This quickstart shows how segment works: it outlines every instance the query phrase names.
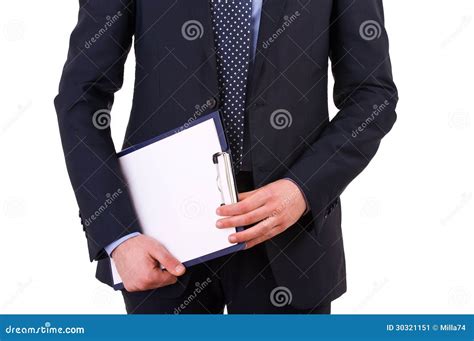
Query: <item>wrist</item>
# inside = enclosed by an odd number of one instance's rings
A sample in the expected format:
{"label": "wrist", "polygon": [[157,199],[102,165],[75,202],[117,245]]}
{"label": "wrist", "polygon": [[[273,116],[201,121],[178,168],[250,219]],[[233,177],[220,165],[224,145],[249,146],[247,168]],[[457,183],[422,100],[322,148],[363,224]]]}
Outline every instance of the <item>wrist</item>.
{"label": "wrist", "polygon": [[303,200],[305,209],[303,215],[307,214],[310,210],[309,202],[308,201],[306,195],[300,186],[297,182],[290,178],[283,178],[283,180],[286,180],[292,183],[297,190],[301,195],[301,199]]}
{"label": "wrist", "polygon": [[129,241],[141,235],[140,233],[133,234],[126,236],[128,238],[126,238],[114,247],[109,254],[109,255],[112,259],[113,257],[121,252],[120,250],[123,250],[127,248],[127,245],[130,245]]}

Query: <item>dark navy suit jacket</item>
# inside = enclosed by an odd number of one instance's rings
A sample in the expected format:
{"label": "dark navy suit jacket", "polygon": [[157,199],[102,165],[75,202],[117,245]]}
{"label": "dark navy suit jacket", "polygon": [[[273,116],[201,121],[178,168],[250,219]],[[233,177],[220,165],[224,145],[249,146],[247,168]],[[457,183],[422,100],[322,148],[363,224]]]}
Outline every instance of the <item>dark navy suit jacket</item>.
{"label": "dark navy suit jacket", "polygon": [[[293,305],[300,307],[312,307],[339,297],[347,288],[341,228],[340,195],[351,181],[365,168],[376,152],[382,139],[390,130],[396,119],[397,90],[392,79],[388,40],[384,25],[382,0],[265,0],[263,7],[255,64],[250,76],[247,100],[248,142],[251,152],[254,181],[257,187],[288,176],[302,188],[312,210],[292,227],[265,244],[277,284],[288,287],[293,293]],[[133,105],[123,145],[127,147],[181,126],[193,118],[215,111],[219,107],[216,63],[208,0],[80,0],[79,20],[70,38],[70,47],[55,103],[67,167],[79,206],[91,260],[98,260],[97,278],[110,284],[111,277],[108,257],[103,247],[131,232],[140,231],[118,163],[107,122],[98,120],[102,114],[113,107],[114,93],[122,87],[124,63],[133,43],[136,61]],[[335,80],[334,101],[339,110],[335,119],[329,120],[327,85],[329,59]],[[170,286],[169,295],[178,295],[183,286]],[[186,274],[181,280],[187,282]]]}

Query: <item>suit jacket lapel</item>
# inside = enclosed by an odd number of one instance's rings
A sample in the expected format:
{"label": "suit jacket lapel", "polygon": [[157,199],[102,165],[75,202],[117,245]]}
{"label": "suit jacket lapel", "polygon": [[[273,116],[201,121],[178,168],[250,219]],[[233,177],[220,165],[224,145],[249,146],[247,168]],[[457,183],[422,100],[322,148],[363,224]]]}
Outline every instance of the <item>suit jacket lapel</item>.
{"label": "suit jacket lapel", "polygon": [[[262,10],[260,25],[254,64],[252,69],[251,82],[251,88],[254,88],[264,62],[268,53],[272,46],[263,47],[264,42],[266,41],[274,35],[279,27],[281,27],[287,0],[264,0]],[[253,95],[249,97],[253,99]]]}

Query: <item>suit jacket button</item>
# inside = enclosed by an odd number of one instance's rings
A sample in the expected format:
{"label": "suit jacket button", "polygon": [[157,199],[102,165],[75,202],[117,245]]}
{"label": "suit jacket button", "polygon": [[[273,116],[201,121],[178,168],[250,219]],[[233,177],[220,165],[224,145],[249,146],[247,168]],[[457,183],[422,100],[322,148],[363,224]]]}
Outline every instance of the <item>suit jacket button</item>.
{"label": "suit jacket button", "polygon": [[213,109],[216,107],[217,102],[215,98],[212,97],[210,98],[206,101],[206,106],[207,104],[208,108]]}

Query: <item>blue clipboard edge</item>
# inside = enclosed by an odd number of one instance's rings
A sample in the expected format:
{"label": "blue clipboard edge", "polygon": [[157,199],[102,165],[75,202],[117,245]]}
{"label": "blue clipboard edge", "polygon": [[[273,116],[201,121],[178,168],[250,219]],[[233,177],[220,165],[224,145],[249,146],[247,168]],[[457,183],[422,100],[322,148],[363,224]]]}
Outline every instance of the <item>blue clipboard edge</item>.
{"label": "blue clipboard edge", "polygon": [[196,119],[177,128],[161,134],[153,138],[140,143],[129,147],[121,151],[116,154],[119,158],[159,141],[175,134],[177,134],[198,124],[213,118],[215,124],[221,146],[222,152],[228,152],[229,148],[225,134],[220,112],[215,110],[214,112],[207,114]]}
{"label": "blue clipboard edge", "polygon": [[[215,124],[221,146],[222,152],[229,152],[229,147],[225,133],[220,112],[218,110],[198,118],[182,126],[170,131],[161,134],[154,138],[145,141],[127,148],[117,153],[117,157],[121,157],[143,148],[156,142],[185,130],[213,118]],[[245,243],[239,243],[228,247],[182,263],[187,267],[195,265],[217,258],[245,249]],[[124,289],[123,283],[119,283],[112,286],[116,290],[120,290]],[[244,227],[236,227],[236,232],[240,232],[244,230]],[[111,266],[110,265],[111,277],[113,279]],[[233,182],[236,184],[235,177]],[[237,188],[235,193],[238,193]]]}

